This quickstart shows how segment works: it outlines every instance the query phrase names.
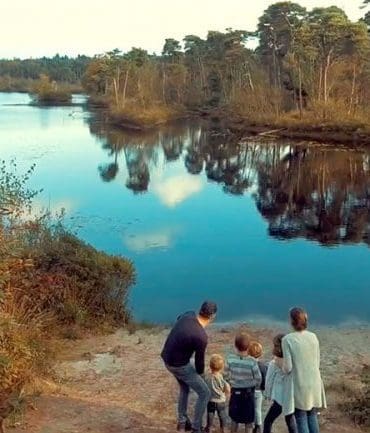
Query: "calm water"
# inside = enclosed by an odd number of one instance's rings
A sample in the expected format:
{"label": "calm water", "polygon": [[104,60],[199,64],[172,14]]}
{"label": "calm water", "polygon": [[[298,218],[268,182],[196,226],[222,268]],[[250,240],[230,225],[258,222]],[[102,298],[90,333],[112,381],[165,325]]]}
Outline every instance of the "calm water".
{"label": "calm water", "polygon": [[66,209],[68,221],[81,237],[99,249],[128,256],[135,262],[139,280],[132,292],[130,301],[136,319],[170,323],[180,311],[196,307],[205,298],[215,299],[220,305],[219,320],[226,321],[265,318],[284,321],[287,309],[294,304],[305,305],[317,323],[341,323],[349,320],[370,321],[370,151],[352,151],[347,149],[285,142],[264,144],[254,142],[243,145],[228,143],[215,126],[186,123],[143,135],[125,133],[109,129],[100,116],[94,118],[81,107],[38,108],[27,106],[28,95],[0,93],[0,157],[4,159],[16,158],[22,168],[37,163],[32,185],[45,189],[35,202],[35,208]]}

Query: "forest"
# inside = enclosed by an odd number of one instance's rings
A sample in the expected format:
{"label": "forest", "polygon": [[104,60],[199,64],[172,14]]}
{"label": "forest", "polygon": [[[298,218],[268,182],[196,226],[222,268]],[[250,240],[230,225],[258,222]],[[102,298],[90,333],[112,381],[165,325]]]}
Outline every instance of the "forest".
{"label": "forest", "polygon": [[[370,76],[370,42],[368,30],[370,19],[369,11],[360,22],[352,22],[342,9],[335,6],[308,10],[297,3],[289,2],[279,2],[268,7],[259,19],[257,31],[228,29],[224,32],[210,31],[205,39],[192,35],[186,35],[182,41],[167,38],[160,56],[154,56],[137,47],[124,54],[117,49],[96,58],[89,63],[82,82],[89,94],[105,100],[118,124],[128,118],[131,112],[133,118],[141,116],[144,120],[165,118],[183,110],[222,110],[226,115],[239,116],[257,122],[308,122],[355,123],[360,126],[367,123]],[[258,46],[253,50],[247,47],[250,41],[258,41]]]}
{"label": "forest", "polygon": [[13,90],[19,90],[15,87],[19,86],[21,90],[27,90],[26,84],[38,79],[42,75],[47,75],[52,81],[63,82],[73,84],[79,84],[85,72],[87,66],[91,59],[90,57],[82,55],[72,58],[56,54],[54,57],[50,58],[45,57],[37,59],[14,59],[10,60],[4,59],[0,59],[0,87],[2,91]]}
{"label": "forest", "polygon": [[145,49],[135,47],[126,53],[116,49],[94,57],[79,56],[75,59],[57,55],[50,59],[0,60],[0,87],[12,89],[18,80],[37,80],[40,75],[49,77],[50,81],[77,84],[81,83],[93,103],[109,107],[112,122],[118,125],[151,125],[182,116],[190,111],[203,114],[219,110],[224,118],[246,119],[250,122],[283,125],[326,123],[357,128],[367,128],[369,115],[368,103],[370,95],[370,40],[369,36],[370,12],[366,8],[369,2],[364,0],[364,17],[358,22],[351,21],[343,10],[335,6],[308,10],[296,2],[280,2],[270,5],[259,19],[256,31],[227,28],[224,32],[210,30],[205,39],[195,35],[186,35],[181,41],[170,38],[165,39],[161,54],[150,54]]}

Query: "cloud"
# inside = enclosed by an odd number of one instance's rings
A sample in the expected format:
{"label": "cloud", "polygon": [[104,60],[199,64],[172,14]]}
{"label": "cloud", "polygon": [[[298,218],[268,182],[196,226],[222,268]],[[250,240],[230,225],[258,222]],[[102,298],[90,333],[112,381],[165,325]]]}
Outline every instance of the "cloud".
{"label": "cloud", "polygon": [[203,186],[203,182],[200,177],[196,177],[189,175],[178,175],[166,179],[160,182],[155,183],[153,188],[155,193],[160,199],[162,203],[171,208],[176,206],[187,199],[191,196],[198,193],[202,190]]}
{"label": "cloud", "polygon": [[137,234],[125,235],[123,240],[127,248],[134,252],[139,253],[144,252],[148,250],[159,249],[168,249],[174,245],[175,235],[180,231],[176,228],[169,228],[165,227],[167,228],[159,229],[154,231],[150,231]]}

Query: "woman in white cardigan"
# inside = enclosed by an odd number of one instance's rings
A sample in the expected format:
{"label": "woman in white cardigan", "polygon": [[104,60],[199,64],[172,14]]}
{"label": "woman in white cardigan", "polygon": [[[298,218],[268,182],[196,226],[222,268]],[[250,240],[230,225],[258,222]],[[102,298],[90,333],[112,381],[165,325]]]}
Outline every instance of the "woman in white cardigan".
{"label": "woman in white cardigan", "polygon": [[290,310],[290,319],[294,332],[286,335],[282,340],[283,360],[282,365],[284,373],[288,374],[293,384],[293,391],[292,395],[295,412],[295,416],[299,433],[319,433],[319,426],[317,416],[317,408],[326,408],[326,399],[320,372],[320,355],[319,342],[315,334],[307,330],[308,317],[306,312],[300,308],[294,308]]}

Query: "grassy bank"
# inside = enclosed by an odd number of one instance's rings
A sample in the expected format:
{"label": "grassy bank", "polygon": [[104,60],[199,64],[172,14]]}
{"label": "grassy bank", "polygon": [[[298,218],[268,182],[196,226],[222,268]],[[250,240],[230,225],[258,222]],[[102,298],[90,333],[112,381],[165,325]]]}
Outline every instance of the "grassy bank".
{"label": "grassy bank", "polygon": [[193,115],[208,118],[217,119],[224,128],[234,135],[237,139],[242,141],[254,138],[286,138],[298,140],[331,143],[338,143],[362,146],[370,145],[370,122],[367,113],[360,113],[355,116],[350,116],[342,111],[332,111],[325,114],[312,110],[306,111],[302,117],[298,111],[292,111],[276,115],[270,113],[259,113],[243,112],[227,107],[213,109],[202,109],[194,111]]}
{"label": "grassy bank", "polygon": [[139,130],[151,129],[178,119],[186,117],[186,113],[181,107],[170,107],[158,104],[157,106],[153,106],[141,109],[141,108],[132,106],[117,109],[115,108],[109,108],[108,117],[111,124],[117,127],[126,129]]}
{"label": "grassy bank", "polygon": [[187,117],[188,113],[183,106],[172,106],[166,105],[160,102],[147,104],[142,104],[135,100],[127,100],[125,104],[121,104],[117,105],[115,101],[109,97],[94,95],[90,95],[88,101],[88,106],[93,109],[97,108],[101,108],[105,110],[106,120],[112,125],[117,128],[138,131],[150,129],[157,127],[175,120]]}
{"label": "grassy bank", "polygon": [[32,381],[48,372],[53,358],[54,347],[51,342],[57,338],[77,338],[85,330],[99,330],[105,327],[123,326],[129,322],[130,316],[125,302],[130,286],[135,282],[135,272],[131,262],[121,257],[110,256],[93,248],[80,240],[63,226],[61,219],[56,220],[47,215],[32,218],[26,211],[32,204],[32,200],[37,192],[27,189],[26,185],[32,169],[22,176],[17,176],[14,163],[10,168],[4,162],[0,168],[0,422],[9,415],[27,385]]}
{"label": "grassy bank", "polygon": [[213,107],[187,108],[183,106],[158,104],[151,104],[145,107],[141,106],[137,101],[130,101],[122,107],[118,107],[111,99],[103,97],[89,96],[89,105],[93,108],[105,108],[108,122],[118,128],[136,130],[142,130],[154,128],[173,121],[184,118],[206,118],[217,119],[227,132],[228,129],[238,140],[247,140],[255,137],[264,138],[286,138],[298,140],[332,143],[340,143],[359,146],[370,145],[370,115],[363,111],[356,114],[350,115],[342,108],[336,106],[324,108],[320,107],[305,110],[302,116],[299,111],[283,112],[277,115],[272,111],[271,107],[260,111],[254,111],[251,107],[241,110],[234,106],[230,105],[215,108]]}
{"label": "grassy bank", "polygon": [[356,145],[364,146],[365,145],[370,145],[370,126],[355,122],[345,122],[341,123],[329,122],[311,124],[304,122],[284,120],[272,120],[269,122],[250,122],[245,119],[234,119],[227,123],[227,126],[239,139],[244,140],[255,137],[264,138],[287,138],[297,140]]}

